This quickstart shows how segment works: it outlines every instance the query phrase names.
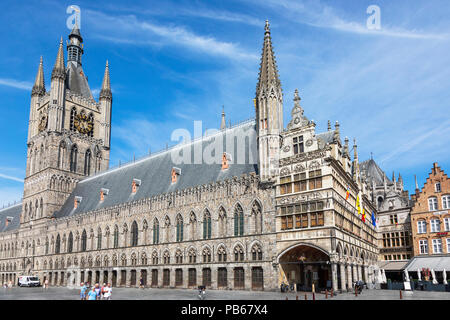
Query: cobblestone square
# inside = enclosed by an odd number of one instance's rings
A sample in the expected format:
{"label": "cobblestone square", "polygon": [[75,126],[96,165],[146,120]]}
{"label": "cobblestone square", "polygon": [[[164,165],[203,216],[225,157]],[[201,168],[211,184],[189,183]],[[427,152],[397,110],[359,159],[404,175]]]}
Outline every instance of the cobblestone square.
{"label": "cobblestone square", "polygon": [[[197,290],[187,289],[158,289],[148,288],[144,289],[128,288],[113,288],[112,300],[197,300]],[[73,289],[57,287],[50,287],[47,291],[40,287],[35,288],[15,287],[11,289],[1,289],[0,294],[0,300],[79,300],[79,289]],[[308,300],[312,300],[312,292],[307,292],[287,293],[263,291],[263,292],[231,290],[230,291],[218,290],[208,290],[206,300],[287,300],[296,300],[297,296],[300,302],[305,300],[305,293]],[[338,294],[333,297],[326,298],[324,294],[318,293],[315,294],[315,300],[400,300],[400,292],[395,290],[363,290],[362,294],[356,296],[352,293],[346,293]],[[402,292],[402,296],[403,300],[450,300],[450,292],[436,292],[414,291],[412,292]]]}

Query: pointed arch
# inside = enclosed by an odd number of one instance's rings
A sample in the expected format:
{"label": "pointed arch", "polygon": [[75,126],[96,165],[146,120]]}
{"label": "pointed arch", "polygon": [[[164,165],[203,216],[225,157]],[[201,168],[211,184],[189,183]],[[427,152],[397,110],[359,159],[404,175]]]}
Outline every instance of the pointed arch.
{"label": "pointed arch", "polygon": [[190,213],[190,222],[189,220],[190,231],[191,235],[190,233],[191,240],[196,240],[197,238],[197,219],[195,214],[192,210]]}
{"label": "pointed arch", "polygon": [[237,236],[242,236],[244,233],[244,215],[242,207],[238,202],[235,206],[234,211],[234,235]]}
{"label": "pointed arch", "polygon": [[222,206],[220,206],[219,209],[218,218],[218,222],[219,236],[221,237],[225,237],[227,234],[227,216],[225,208]]}
{"label": "pointed arch", "polygon": [[203,239],[211,239],[211,215],[208,209],[206,209],[204,210],[203,219]]}
{"label": "pointed arch", "polygon": [[92,159],[91,150],[89,149],[87,149],[85,153],[84,170],[84,174],[85,176],[89,176],[90,175],[91,167],[91,157]]}
{"label": "pointed arch", "polygon": [[139,231],[138,230],[138,225],[136,221],[133,221],[133,222],[131,226],[131,246],[137,246],[138,244],[138,235]]}
{"label": "pointed arch", "polygon": [[178,214],[176,218],[176,241],[179,242],[183,241],[183,229],[184,225],[182,216],[180,215],[182,214]]}
{"label": "pointed arch", "polygon": [[160,227],[159,226],[159,222],[157,218],[155,218],[153,222],[153,244],[159,244],[159,231]]}
{"label": "pointed arch", "polygon": [[252,205],[252,213],[254,232],[257,234],[261,234],[262,232],[262,208],[260,202],[257,200],[255,200]]}
{"label": "pointed arch", "polygon": [[76,144],[74,144],[73,146],[72,144],[70,155],[70,171],[72,172],[76,172],[77,170],[77,164],[78,152],[78,148]]}

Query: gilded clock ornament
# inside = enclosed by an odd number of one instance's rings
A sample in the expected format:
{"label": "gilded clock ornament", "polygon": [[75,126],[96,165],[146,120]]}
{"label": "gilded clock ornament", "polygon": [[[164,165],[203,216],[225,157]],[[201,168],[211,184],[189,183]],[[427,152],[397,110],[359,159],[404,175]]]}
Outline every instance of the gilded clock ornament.
{"label": "gilded clock ornament", "polygon": [[75,127],[78,131],[79,132],[83,134],[87,134],[91,132],[93,127],[93,121],[84,113],[80,113],[75,116],[74,121],[74,125]]}

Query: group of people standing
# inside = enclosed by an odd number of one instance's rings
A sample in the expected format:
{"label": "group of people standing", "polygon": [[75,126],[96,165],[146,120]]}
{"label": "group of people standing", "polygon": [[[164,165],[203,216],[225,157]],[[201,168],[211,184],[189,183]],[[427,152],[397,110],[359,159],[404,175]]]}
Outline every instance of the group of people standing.
{"label": "group of people standing", "polygon": [[80,287],[80,296],[81,300],[111,300],[112,290],[111,284],[109,283],[106,285],[105,283],[100,287],[99,283],[96,283],[91,289],[88,283],[81,282]]}

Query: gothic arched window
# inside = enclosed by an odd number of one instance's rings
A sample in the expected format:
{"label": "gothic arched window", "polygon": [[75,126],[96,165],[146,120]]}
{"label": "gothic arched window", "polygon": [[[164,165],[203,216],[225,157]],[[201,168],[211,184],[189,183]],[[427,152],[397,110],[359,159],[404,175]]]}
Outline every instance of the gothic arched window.
{"label": "gothic arched window", "polygon": [[137,246],[138,244],[138,226],[135,220],[132,224],[131,229],[131,246]]}
{"label": "gothic arched window", "polygon": [[244,261],[244,252],[241,246],[239,245],[235,247],[234,251],[235,261]]}
{"label": "gothic arched window", "polygon": [[196,240],[197,228],[197,221],[196,216],[194,212],[191,212],[190,217],[190,226],[191,236],[191,240]]}
{"label": "gothic arched window", "polygon": [[84,175],[88,176],[90,175],[91,161],[91,151],[88,149],[85,154],[84,171]]}
{"label": "gothic arched window", "polygon": [[70,129],[71,131],[75,131],[74,121],[76,114],[76,109],[74,106],[71,110],[70,119]]}
{"label": "gothic arched window", "polygon": [[76,172],[77,170],[77,163],[78,149],[76,145],[73,145],[71,149],[70,158],[70,171],[72,172]]}
{"label": "gothic arched window", "polygon": [[70,253],[73,251],[73,235],[71,231],[68,238],[68,247],[67,252]]}
{"label": "gothic arched window", "polygon": [[62,140],[59,146],[58,155],[58,168],[60,168],[64,169],[64,161],[66,158],[66,143],[63,141]]}
{"label": "gothic arched window", "polygon": [[189,263],[196,263],[196,253],[194,249],[192,248],[191,248],[188,253],[189,259]]}
{"label": "gothic arched window", "polygon": [[55,248],[55,254],[59,254],[60,252],[60,245],[61,241],[60,239],[60,235],[58,234],[56,239]]}
{"label": "gothic arched window", "polygon": [[204,263],[208,262],[211,262],[211,252],[209,248],[205,248],[202,253],[203,257],[203,261]]}
{"label": "gothic arched window", "polygon": [[98,228],[97,237],[97,248],[99,251],[102,247],[102,233],[101,228]]}
{"label": "gothic arched window", "polygon": [[262,260],[262,251],[260,246],[258,245],[254,245],[252,248],[252,260],[255,261]]}
{"label": "gothic arched window", "polygon": [[227,256],[225,248],[222,245],[220,248],[219,246],[218,253],[218,261],[221,262],[226,262],[227,260]]}
{"label": "gothic arched window", "polygon": [[234,217],[234,235],[237,236],[242,236],[244,233],[244,216],[242,207],[238,204],[237,204],[235,208]]}
{"label": "gothic arched window", "polygon": [[179,213],[176,220],[176,241],[179,242],[183,241],[183,219],[181,215]]}
{"label": "gothic arched window", "polygon": [[253,203],[252,210],[252,214],[254,225],[254,229],[256,234],[262,233],[262,212],[260,204],[256,201]]}
{"label": "gothic arched window", "polygon": [[159,221],[155,218],[153,226],[153,244],[158,244],[159,242]]}
{"label": "gothic arched window", "polygon": [[219,236],[223,237],[226,236],[227,229],[226,226],[227,221],[226,212],[224,208],[220,206],[218,219],[219,221]]}
{"label": "gothic arched window", "polygon": [[114,248],[118,248],[119,240],[119,230],[117,225],[116,224],[114,231],[114,235],[113,246]]}
{"label": "gothic arched window", "polygon": [[87,241],[87,235],[86,230],[83,230],[81,238],[81,251],[86,251]]}
{"label": "gothic arched window", "polygon": [[204,213],[203,226],[203,239],[211,239],[211,216],[208,210],[206,209]]}

